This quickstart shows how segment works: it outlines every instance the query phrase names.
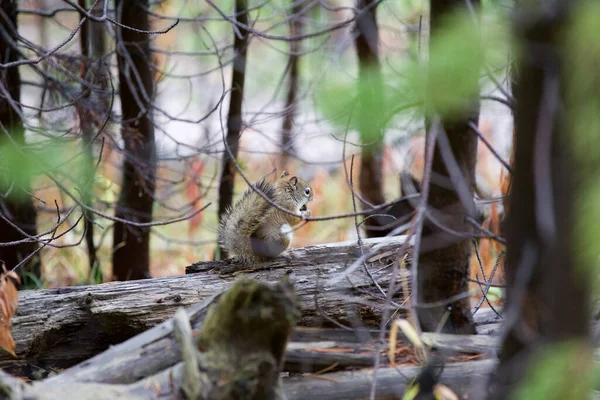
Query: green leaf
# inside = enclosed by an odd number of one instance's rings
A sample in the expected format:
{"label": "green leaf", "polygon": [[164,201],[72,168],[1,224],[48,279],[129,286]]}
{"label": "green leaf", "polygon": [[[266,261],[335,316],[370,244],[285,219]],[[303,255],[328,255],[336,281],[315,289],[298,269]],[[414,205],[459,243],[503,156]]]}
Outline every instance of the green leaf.
{"label": "green leaf", "polygon": [[[479,97],[479,76],[483,58],[481,39],[480,34],[477,30],[472,16],[467,13],[457,13],[446,19],[439,27],[431,27],[434,33],[431,39],[428,73],[426,82],[427,94],[434,112],[445,115],[461,114],[472,106],[473,100]],[[420,83],[425,87],[425,82]],[[421,74],[422,79],[426,77]]]}
{"label": "green leaf", "polygon": [[592,366],[593,352],[586,343],[572,341],[547,346],[541,349],[533,358],[524,380],[511,399],[518,400],[581,399],[586,398],[592,386],[593,371]]}
{"label": "green leaf", "polygon": [[63,145],[53,146],[49,145],[39,148],[35,148],[31,146],[17,148],[13,143],[6,143],[0,146],[0,190],[3,194],[8,192],[16,198],[26,198],[30,196],[29,190],[31,179],[49,173],[58,176],[64,175],[74,180],[81,179],[85,170],[82,166],[83,159],[80,149]]}

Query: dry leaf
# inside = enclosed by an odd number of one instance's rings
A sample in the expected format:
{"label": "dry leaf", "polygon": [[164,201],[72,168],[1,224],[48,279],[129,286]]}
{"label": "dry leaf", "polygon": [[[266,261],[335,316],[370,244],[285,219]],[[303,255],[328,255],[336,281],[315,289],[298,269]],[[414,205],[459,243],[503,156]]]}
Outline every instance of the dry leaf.
{"label": "dry leaf", "polygon": [[417,331],[409,321],[405,319],[398,319],[393,322],[390,332],[388,357],[391,366],[395,366],[395,357],[397,338],[397,332],[399,328],[415,348],[418,355],[424,359],[427,358],[424,345]]}
{"label": "dry leaf", "polygon": [[[201,160],[194,160],[189,168],[186,186],[185,189],[185,197],[193,206],[193,211],[195,212],[200,210],[203,206],[202,195],[202,191],[199,185],[201,181],[202,175],[204,168],[204,162]],[[199,228],[203,221],[204,213],[200,212],[192,217],[189,221],[188,230],[188,237],[192,237],[193,233]]]}
{"label": "dry leaf", "polygon": [[434,390],[434,395],[436,399],[443,400],[459,400],[459,398],[450,388],[446,386],[441,384],[436,384]]}
{"label": "dry leaf", "polygon": [[20,280],[17,274],[13,271],[7,271],[5,266],[3,266],[4,272],[0,277],[0,346],[9,353],[15,357],[16,344],[15,343],[11,333],[11,319],[16,311],[18,303],[18,294],[16,284],[20,283]]}

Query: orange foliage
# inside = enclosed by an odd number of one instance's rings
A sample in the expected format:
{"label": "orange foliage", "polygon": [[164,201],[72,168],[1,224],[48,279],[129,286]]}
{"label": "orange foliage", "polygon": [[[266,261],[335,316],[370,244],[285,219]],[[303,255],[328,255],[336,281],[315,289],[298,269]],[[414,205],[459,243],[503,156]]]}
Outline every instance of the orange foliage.
{"label": "orange foliage", "polygon": [[2,320],[0,322],[0,346],[9,353],[16,357],[15,353],[16,345],[11,333],[11,317],[15,314],[18,303],[18,294],[16,286],[20,281],[16,272],[12,271],[7,271],[5,266],[3,266],[4,272],[0,278],[0,312]]}

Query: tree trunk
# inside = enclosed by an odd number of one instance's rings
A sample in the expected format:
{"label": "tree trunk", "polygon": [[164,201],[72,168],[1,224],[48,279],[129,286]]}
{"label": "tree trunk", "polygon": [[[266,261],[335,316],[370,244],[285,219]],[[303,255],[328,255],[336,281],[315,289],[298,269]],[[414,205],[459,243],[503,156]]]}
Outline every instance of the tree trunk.
{"label": "tree trunk", "polygon": [[[565,102],[565,79],[563,38],[556,33],[562,31],[570,19],[569,10],[573,2],[557,4],[530,9],[526,18],[519,18],[516,30],[522,50],[514,95],[517,102],[515,129],[518,134],[509,214],[506,223],[507,252],[505,265],[507,286],[506,324],[496,379],[490,391],[490,399],[509,399],[532,366],[532,360],[543,351],[542,346],[575,340],[587,340],[589,332],[589,279],[584,277],[586,266],[579,264],[575,258],[574,211],[576,207],[575,196],[576,168],[571,152],[573,137],[567,127],[574,104]],[[568,395],[559,398],[575,398]]]}
{"label": "tree trunk", "polygon": [[[469,105],[455,115],[439,116],[439,123],[435,123],[435,104],[430,104],[432,114],[427,117],[427,130],[426,145],[436,138],[432,163],[432,168],[428,202],[428,214],[433,218],[427,217],[424,225],[418,265],[418,305],[416,306],[421,326],[424,331],[435,331],[441,327],[443,332],[454,333],[474,333],[468,293],[469,270],[471,251],[471,238],[467,236],[472,230],[464,215],[475,217],[475,207],[473,199],[477,150],[477,136],[469,129],[469,123],[478,124],[479,110],[479,97],[471,99],[456,98],[457,103],[468,101]],[[457,9],[466,9],[466,3],[461,0],[432,0],[430,19],[430,50],[444,39],[436,35],[443,27],[444,19]],[[479,75],[479,64],[472,62],[470,74],[473,86],[477,86]],[[442,229],[435,224],[432,218],[436,219],[439,224],[463,235],[459,236]],[[428,88],[430,100],[437,89],[430,84]],[[446,160],[454,158],[456,166],[448,166]],[[430,62],[436,62],[434,54],[430,54]],[[480,1],[472,1],[473,6],[478,7]],[[450,310],[447,320],[443,323],[447,310]],[[434,306],[427,303],[438,303]]]}
{"label": "tree trunk", "polygon": [[[290,155],[294,155],[294,147],[292,129],[296,113],[296,107],[299,76],[299,54],[301,51],[301,41],[297,40],[290,40],[290,45],[288,90],[286,102],[284,119],[282,127],[281,156],[281,168],[285,169]],[[298,15],[302,10],[305,5],[305,1],[291,0],[292,3],[290,21],[290,36],[302,35],[303,29],[303,24],[300,20],[301,16]]]}
{"label": "tree trunk", "polygon": [[[82,137],[81,141],[84,158],[83,173],[81,177],[80,190],[84,204],[89,207],[92,207],[94,176],[94,169],[95,165],[94,161],[93,148],[94,130],[93,117],[90,111],[90,95],[91,89],[82,84],[82,89],[83,94],[80,99],[77,106],[79,117],[80,129]],[[94,243],[94,213],[84,208],[84,220],[85,240],[87,248],[90,274],[94,271],[100,271],[100,266],[96,264],[98,260]],[[88,79],[89,84],[94,83],[88,76],[91,62],[90,57],[91,31],[92,21],[86,20],[81,27],[80,32],[80,45],[83,67],[81,70],[81,76],[82,80]],[[79,6],[87,10],[86,0],[78,0]],[[80,18],[85,17],[81,13]]]}
{"label": "tree trunk", "polygon": [[[149,63],[151,59],[149,45],[150,35],[115,26],[117,33],[117,56],[119,72],[119,88],[122,111],[122,122],[121,131],[124,148],[123,172],[120,195],[115,214],[119,218],[140,223],[151,223],[156,171],[156,149],[151,104],[154,95],[153,76]],[[149,277],[150,235],[150,227],[139,227],[116,221],[114,228],[113,276],[118,280],[140,279]],[[121,24],[141,30],[149,30],[148,14],[145,10],[149,7],[148,0],[116,0],[117,19]]]}
{"label": "tree trunk", "polygon": [[[359,105],[359,132],[363,147],[361,155],[361,163],[359,177],[359,187],[364,209],[384,203],[382,175],[382,157],[383,133],[379,121],[375,116],[381,110],[376,110],[374,104],[381,104],[383,93],[383,85],[378,56],[378,29],[376,17],[376,8],[374,0],[357,0],[357,9],[362,10],[368,8],[366,12],[357,15],[355,29],[358,34],[355,40],[355,46],[358,58],[360,94]],[[375,219],[368,215],[365,219],[364,225],[367,237],[378,237],[385,236],[387,232],[377,228],[380,228]]]}
{"label": "tree trunk", "polygon": [[[10,224],[13,224],[29,236],[36,235],[36,211],[32,202],[30,182],[24,182],[18,187],[11,187],[12,178],[2,174],[0,185],[2,196],[0,200],[0,212],[3,217],[0,221],[0,243],[22,240],[27,237]],[[2,126],[0,145],[7,151],[17,151],[14,147],[22,147],[25,143],[23,122],[19,113],[21,112],[20,101],[21,80],[18,66],[0,70],[3,89],[0,98],[0,122]],[[0,28],[14,41],[12,45],[0,34],[0,57],[3,64],[18,60],[18,52],[11,46],[16,45],[17,19],[17,1],[11,0],[0,1],[0,8],[2,12],[10,22],[0,17]],[[12,269],[37,250],[38,242],[27,242],[13,246],[0,247],[0,260],[8,269]],[[37,253],[16,270],[21,278],[22,287],[33,287],[41,277],[41,261]],[[4,218],[9,219],[10,225]]]}
{"label": "tree trunk", "polygon": [[[239,139],[242,128],[242,108],[244,96],[244,85],[246,69],[246,58],[248,43],[248,32],[244,29],[240,27],[234,29],[234,50],[235,56],[233,63],[232,80],[227,125],[226,143],[231,151],[231,156],[225,148],[222,160],[221,177],[219,185],[219,202],[218,213],[220,222],[224,213],[232,203],[233,199],[236,170],[235,163],[238,155]],[[248,19],[247,0],[235,0],[235,9],[236,21],[244,25],[248,25]],[[222,247],[219,247],[220,259],[228,258],[228,255]]]}

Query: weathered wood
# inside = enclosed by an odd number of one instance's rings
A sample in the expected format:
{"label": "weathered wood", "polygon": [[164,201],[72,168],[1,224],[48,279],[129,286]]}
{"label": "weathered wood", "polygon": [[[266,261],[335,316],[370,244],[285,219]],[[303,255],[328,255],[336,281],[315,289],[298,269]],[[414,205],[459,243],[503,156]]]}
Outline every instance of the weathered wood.
{"label": "weathered wood", "polygon": [[[336,340],[336,336],[339,337],[339,330],[331,330],[323,332],[324,340],[317,342],[290,342],[287,348],[284,371],[293,372],[314,372],[328,367],[328,372],[350,367],[355,368],[373,366],[376,340],[375,336],[368,342],[361,340],[356,336],[344,335],[348,341]],[[495,358],[500,341],[498,336],[478,335],[464,335],[424,333],[421,338],[426,345],[437,350],[443,350],[445,355],[465,353],[470,354],[481,354]],[[395,364],[404,364],[414,362],[417,358],[411,350],[408,354],[396,355]],[[386,343],[381,346],[382,356],[381,361],[384,365],[390,363],[387,354],[389,343],[386,335]],[[398,347],[410,346],[406,338],[400,336],[396,345]],[[292,335],[292,340],[303,334],[297,332]],[[330,338],[326,339],[328,333],[330,334]]]}
{"label": "weathered wood", "polygon": [[[11,400],[46,400],[62,398],[69,398],[75,400],[98,400],[124,398],[137,400],[138,399],[161,398],[177,400],[183,398],[179,390],[181,386],[182,365],[181,363],[158,374],[131,384],[103,384],[61,380],[36,382],[32,385],[27,385],[22,381],[0,371],[0,389],[10,388],[11,395],[6,397]],[[283,379],[283,388],[288,400],[303,400],[308,398],[312,400],[329,399],[333,400],[342,399],[348,400],[368,398],[373,378],[373,370],[359,370],[357,371],[338,372],[311,376],[296,376]],[[495,360],[483,360],[446,365],[440,381],[451,388],[461,398],[482,398],[477,395],[495,364]],[[377,372],[377,386],[376,399],[400,399],[406,386],[420,371],[420,367],[380,368]]]}
{"label": "weathered wood", "polygon": [[[339,372],[317,375],[309,377],[292,377],[284,379],[284,388],[288,400],[310,399],[315,400],[338,400],[368,399],[374,377],[373,369],[365,369],[355,371]],[[476,361],[450,364],[445,366],[440,382],[448,386],[462,399],[468,398],[473,399],[483,398],[475,394],[480,394],[478,384],[484,383],[496,364],[495,360]],[[380,400],[389,399],[401,399],[407,384],[420,372],[421,367],[380,368],[376,373],[376,399]]]}
{"label": "weathered wood", "polygon": [[425,345],[430,346],[434,348],[447,350],[464,353],[481,353],[495,355],[497,348],[499,347],[500,341],[499,337],[495,336],[481,335],[465,335],[447,334],[423,333],[421,338]]}
{"label": "weathered wood", "polygon": [[[228,288],[236,276],[205,272],[179,276],[85,286],[20,292],[18,309],[13,321],[12,331],[17,345],[16,360],[6,353],[0,353],[0,368],[12,367],[9,372],[19,373],[27,361],[64,369],[87,359],[115,344],[120,343],[172,317],[178,307],[197,303]],[[246,273],[251,278],[268,281],[276,281],[290,272],[301,301],[300,326],[314,326],[331,325],[323,316],[348,324],[356,320],[366,326],[378,326],[380,311],[377,306],[384,303],[364,269],[360,268],[347,279],[333,286],[325,284],[325,279],[342,271],[358,257],[360,250],[353,241],[289,250],[288,261],[281,259],[260,266],[264,269]],[[382,247],[366,263],[374,279],[385,286],[397,252],[404,241],[404,237],[365,240],[365,252],[377,245]],[[369,304],[352,304],[347,298],[359,296]],[[205,266],[216,263],[204,263],[188,269],[205,270]],[[409,271],[405,271],[399,279],[407,279]]]}
{"label": "weathered wood", "polygon": [[[121,384],[131,383],[174,365],[181,360],[178,347],[174,340],[172,333],[172,322],[168,320],[152,329],[111,348],[104,352],[61,373],[61,377],[80,381],[91,382]],[[297,328],[292,335],[292,341],[288,347],[288,353],[293,355],[286,357],[284,371],[297,371],[300,363],[305,371],[307,366],[303,361],[302,354],[293,354],[293,349],[330,346],[332,341],[356,346],[377,339],[378,333],[374,330],[351,330],[303,328]],[[217,296],[190,307],[187,311],[192,325],[196,325],[204,316],[210,303]],[[449,340],[443,341],[438,340],[434,343],[436,348],[460,351],[455,344]],[[463,336],[463,345],[466,352],[471,352],[473,347],[470,341],[479,340],[477,336]],[[319,361],[312,355],[315,364],[329,366],[330,357],[325,356]],[[485,310],[481,310],[475,317],[475,321],[485,321],[487,317]],[[363,357],[357,365],[368,365]],[[451,339],[452,335],[436,335],[438,337],[447,337]],[[351,362],[344,362],[342,366],[349,366]],[[428,336],[437,337],[432,333]],[[484,348],[481,352],[488,352]],[[354,357],[354,361],[361,357]],[[398,339],[403,337],[400,333]]]}
{"label": "weathered wood", "polygon": [[26,385],[4,373],[0,374],[0,391],[7,399],[49,399],[68,398],[100,400],[118,398],[148,399],[157,397],[222,400],[238,398],[279,400],[281,392],[280,372],[286,344],[299,313],[296,293],[287,279],[275,284],[268,284],[245,278],[236,281],[210,310],[198,334],[194,341],[186,311],[179,310],[172,322],[179,346],[183,351],[184,362],[131,384],[113,384],[72,381],[67,373],[58,375],[53,378]]}
{"label": "weathered wood", "polygon": [[[284,268],[308,267],[316,265],[324,269],[329,274],[324,274],[322,278],[326,278],[331,274],[343,270],[346,265],[351,263],[361,256],[361,250],[357,245],[357,241],[345,241],[341,242],[315,245],[301,248],[293,248],[284,253],[286,257],[280,257],[268,262],[256,264],[256,270],[274,270]],[[369,259],[384,258],[388,259],[405,243],[407,236],[397,236],[395,237],[368,239],[363,239],[363,251],[370,251],[378,246],[377,254]],[[228,260],[223,261],[199,262],[186,267],[186,274],[225,269],[232,267],[242,268],[241,264],[236,265]]]}
{"label": "weathered wood", "polygon": [[[173,338],[171,319],[161,324],[104,352],[61,373],[61,378],[67,378],[84,382],[123,384],[133,383],[145,377],[163,370],[177,363],[181,360],[178,347]],[[365,329],[349,330],[313,328],[303,328],[299,327],[293,332],[284,370],[289,371],[307,370],[307,365],[302,361],[303,354],[293,354],[293,349],[317,347],[327,345],[334,341],[354,346],[378,339],[378,331]],[[196,326],[205,315],[208,306],[217,296],[190,307],[187,311],[192,325]],[[319,365],[329,366],[330,357],[325,356],[318,361],[315,356],[307,356],[312,358],[315,364],[313,369],[318,370]],[[485,310],[481,310],[475,317],[476,322],[488,320]],[[465,349],[469,350],[469,340],[473,336],[464,336]],[[367,365],[365,356],[355,366]],[[444,348],[445,341],[436,343],[437,348]],[[348,361],[339,366],[348,366],[352,363]],[[361,357],[354,357],[354,361]],[[398,338],[402,338],[401,333]]]}
{"label": "weathered wood", "polygon": [[[339,341],[359,343],[379,338],[379,329],[358,328],[354,329],[326,328],[300,327],[293,332],[291,340],[295,342]],[[483,334],[487,335],[490,331],[495,333],[500,331],[502,320],[495,312],[502,314],[502,307],[495,307],[496,312],[489,308],[481,308],[474,314],[473,318],[479,334]],[[599,323],[595,325],[600,327]],[[428,333],[427,335],[434,335]],[[445,336],[450,337],[450,335]]]}
{"label": "weathered wood", "polygon": [[[90,382],[120,384],[132,383],[170,367],[181,361],[180,349],[174,339],[172,320],[169,319],[155,327],[117,345],[111,347],[105,351],[61,373],[61,379],[66,378],[83,382]],[[208,308],[221,294],[217,294],[206,299],[200,303],[192,306],[187,309],[188,316],[192,325],[196,325],[206,314]]]}

